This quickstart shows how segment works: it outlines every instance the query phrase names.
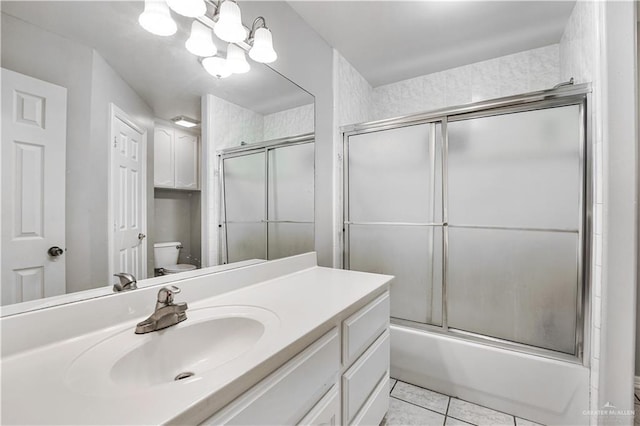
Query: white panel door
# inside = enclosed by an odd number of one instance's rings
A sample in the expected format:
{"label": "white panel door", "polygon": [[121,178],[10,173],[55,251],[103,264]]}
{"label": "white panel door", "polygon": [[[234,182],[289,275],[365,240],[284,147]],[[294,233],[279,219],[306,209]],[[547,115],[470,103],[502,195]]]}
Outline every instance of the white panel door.
{"label": "white panel door", "polygon": [[[123,112],[112,105],[112,122],[111,195],[111,208],[114,228],[111,264],[113,268],[112,273],[127,272],[140,279],[146,278],[146,175],[146,132],[139,127]],[[111,277],[112,282],[116,282],[117,278]]]}
{"label": "white panel door", "polygon": [[194,135],[186,133],[176,130],[175,135],[175,142],[176,188],[185,189],[190,189],[194,190],[198,189],[198,137]]}
{"label": "white panel door", "polygon": [[[2,280],[1,285],[2,305],[37,299],[65,293],[65,189],[66,107],[67,89],[2,68],[2,244]],[[52,250],[50,256],[49,249],[58,246],[61,251]]]}
{"label": "white panel door", "polygon": [[154,186],[159,187],[175,187],[174,144],[174,130],[160,127],[154,128]]}

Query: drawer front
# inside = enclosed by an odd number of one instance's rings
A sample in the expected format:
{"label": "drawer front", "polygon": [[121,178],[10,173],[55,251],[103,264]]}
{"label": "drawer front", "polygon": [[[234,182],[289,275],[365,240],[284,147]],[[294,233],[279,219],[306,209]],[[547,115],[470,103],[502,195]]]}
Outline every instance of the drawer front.
{"label": "drawer front", "polygon": [[340,424],[340,404],[339,385],[335,384],[331,389],[305,417],[299,424],[305,426],[335,426]]}
{"label": "drawer front", "polygon": [[383,331],[389,327],[390,315],[390,304],[389,291],[385,293],[348,318],[343,323],[343,364],[347,366],[374,341]]}
{"label": "drawer front", "polygon": [[343,423],[350,424],[356,415],[361,409],[365,403],[373,393],[382,378],[388,375],[390,363],[390,334],[388,330],[385,331],[343,376],[342,380],[343,392]]}
{"label": "drawer front", "polygon": [[354,425],[361,425],[365,426],[370,425],[379,425],[387,412],[389,408],[389,395],[390,391],[389,386],[390,382],[388,373],[383,377],[374,391],[374,392],[366,402],[351,424]]}
{"label": "drawer front", "polygon": [[340,369],[340,352],[338,330],[335,328],[262,381],[203,423],[209,425],[219,425],[224,424],[239,425],[276,424],[281,425],[298,423],[334,384]]}

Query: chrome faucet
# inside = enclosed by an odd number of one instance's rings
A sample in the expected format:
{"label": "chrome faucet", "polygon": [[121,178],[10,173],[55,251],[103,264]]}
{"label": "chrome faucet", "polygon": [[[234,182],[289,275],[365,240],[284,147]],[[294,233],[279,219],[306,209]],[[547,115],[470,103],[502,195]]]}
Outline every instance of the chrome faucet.
{"label": "chrome faucet", "polygon": [[187,319],[186,312],[188,307],[186,302],[174,303],[174,295],[180,293],[180,288],[173,286],[168,287],[164,287],[158,292],[155,310],[147,319],[137,324],[135,334],[143,334],[167,328]]}
{"label": "chrome faucet", "polygon": [[118,273],[113,275],[118,277],[121,282],[114,284],[113,288],[114,292],[119,292],[124,291],[133,290],[137,289],[137,281],[135,277],[131,274],[127,273]]}

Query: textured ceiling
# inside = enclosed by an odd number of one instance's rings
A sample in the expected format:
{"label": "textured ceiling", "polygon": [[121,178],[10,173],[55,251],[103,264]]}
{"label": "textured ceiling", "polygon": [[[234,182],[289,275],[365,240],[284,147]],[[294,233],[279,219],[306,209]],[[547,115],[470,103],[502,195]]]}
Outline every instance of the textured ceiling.
{"label": "textured ceiling", "polygon": [[[136,21],[144,6],[143,1],[2,1],[2,12],[11,15],[86,46],[94,48],[139,95],[149,104],[158,117],[166,119],[182,114],[194,117],[200,117],[200,96],[209,93],[260,113],[266,114],[314,102],[313,97],[265,65],[248,60],[253,68],[247,73],[218,80],[206,73],[195,57],[183,47],[190,30],[190,20],[173,14],[180,28],[174,36],[165,38],[152,35],[141,28]],[[226,50],[223,43],[216,39],[218,49]]]}
{"label": "textured ceiling", "polygon": [[292,8],[332,46],[338,50],[374,87],[410,78],[559,42],[575,1],[288,1]]}

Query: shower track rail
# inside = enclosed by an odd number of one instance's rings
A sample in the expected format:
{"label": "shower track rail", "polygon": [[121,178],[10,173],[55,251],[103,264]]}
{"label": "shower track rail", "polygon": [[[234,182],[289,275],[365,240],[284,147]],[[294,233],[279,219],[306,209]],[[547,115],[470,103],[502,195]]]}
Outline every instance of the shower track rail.
{"label": "shower track rail", "polygon": [[[551,89],[439,109],[427,112],[344,126],[340,128],[342,135],[342,165],[339,169],[339,179],[342,183],[342,197],[338,198],[339,243],[342,254],[340,268],[349,269],[349,225],[381,225],[427,227],[441,227],[443,233],[442,308],[442,326],[391,317],[392,324],[431,332],[459,339],[587,366],[590,358],[590,327],[591,261],[593,182],[591,119],[587,112],[590,105],[592,88],[590,83],[575,85],[565,85]],[[447,123],[463,120],[564,106],[579,105],[581,120],[580,179],[582,187],[579,198],[580,212],[578,229],[553,229],[466,225],[448,223],[447,188],[447,165],[448,143]],[[578,234],[578,285],[577,310],[574,353],[570,354],[449,327],[447,319],[447,275],[448,253],[448,228],[465,228],[546,231]],[[394,129],[425,123],[441,123],[442,143],[442,222],[373,222],[351,221],[349,214],[349,136]]]}

